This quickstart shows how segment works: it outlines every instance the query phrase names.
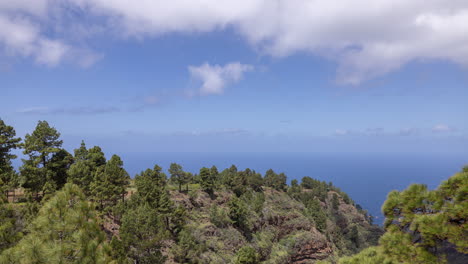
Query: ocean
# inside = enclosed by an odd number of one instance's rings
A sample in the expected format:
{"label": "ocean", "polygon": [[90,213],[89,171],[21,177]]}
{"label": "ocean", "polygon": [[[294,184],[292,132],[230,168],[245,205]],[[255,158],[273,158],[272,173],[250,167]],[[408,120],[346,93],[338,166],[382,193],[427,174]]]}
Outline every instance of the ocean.
{"label": "ocean", "polygon": [[423,183],[432,189],[437,187],[441,182],[460,170],[468,161],[468,156],[461,154],[373,154],[289,153],[126,153],[121,155],[125,167],[132,177],[137,173],[147,168],[152,168],[156,163],[166,171],[172,161],[181,164],[185,170],[195,173],[202,167],[217,166],[219,171],[234,164],[240,169],[250,168],[262,173],[271,168],[277,172],[284,172],[288,177],[288,182],[295,178],[299,180],[306,175],[313,178],[332,183],[350,195],[353,200],[375,217],[375,223],[381,224],[384,220],[380,209],[389,191],[394,190],[402,190],[412,183]]}

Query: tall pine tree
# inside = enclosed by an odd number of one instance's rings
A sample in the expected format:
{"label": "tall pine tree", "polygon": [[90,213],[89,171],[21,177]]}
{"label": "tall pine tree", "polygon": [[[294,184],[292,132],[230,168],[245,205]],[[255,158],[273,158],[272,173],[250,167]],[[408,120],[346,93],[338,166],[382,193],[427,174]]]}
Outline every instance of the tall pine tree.
{"label": "tall pine tree", "polygon": [[68,177],[69,181],[73,183],[78,185],[83,190],[85,194],[89,195],[91,192],[91,183],[96,173],[99,168],[105,165],[106,161],[104,155],[99,147],[94,147],[88,150],[83,140],[80,147],[80,148],[74,150],[74,159],[75,163],[71,165],[68,171]]}
{"label": "tall pine tree", "polygon": [[189,180],[188,175],[187,173],[183,171],[182,166],[176,163],[171,163],[169,170],[169,172],[171,176],[171,180],[176,183],[178,184],[179,191],[182,191],[182,185],[187,184]]}
{"label": "tall pine tree", "polygon": [[100,204],[100,209],[103,209],[107,207],[116,205],[119,200],[123,200],[126,193],[126,189],[129,185],[130,178],[128,174],[123,167],[123,163],[119,156],[113,155],[111,159],[107,162],[105,166],[100,167],[96,173],[92,183],[91,184],[91,191],[93,195],[95,200]]}
{"label": "tall pine tree", "polygon": [[[63,142],[60,138],[60,134],[56,129],[52,127],[45,121],[39,121],[35,129],[32,134],[26,134],[23,146],[24,150],[23,153],[28,156],[28,159],[23,159],[23,164],[20,169],[23,186],[36,194],[44,189],[45,184],[49,181],[48,186],[55,186],[54,188],[58,187],[58,183],[55,182],[57,177],[67,177],[56,170],[63,168],[63,164],[55,164],[56,162],[61,163],[68,156],[62,151],[61,147]],[[54,158],[55,155],[59,155]]]}
{"label": "tall pine tree", "polygon": [[17,186],[16,173],[10,161],[18,157],[10,152],[19,147],[21,139],[16,137],[16,132],[13,127],[5,124],[3,120],[0,119],[0,186],[2,186],[1,192],[6,191]]}

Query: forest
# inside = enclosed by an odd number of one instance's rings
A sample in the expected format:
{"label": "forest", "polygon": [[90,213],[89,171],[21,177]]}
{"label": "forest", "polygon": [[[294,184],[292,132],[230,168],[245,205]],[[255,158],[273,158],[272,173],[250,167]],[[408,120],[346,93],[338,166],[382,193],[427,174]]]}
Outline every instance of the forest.
{"label": "forest", "polygon": [[[132,178],[126,171],[123,160],[117,155],[107,156],[99,146],[88,147],[84,141],[71,153],[64,149],[60,133],[46,121],[38,121],[36,129],[22,139],[16,136],[15,128],[0,120],[0,263],[233,263],[238,264],[279,263],[468,263],[468,166],[445,181],[436,189],[431,191],[425,184],[413,184],[403,191],[391,191],[382,207],[386,219],[382,228],[374,223],[371,215],[331,182],[325,182],[306,176],[299,181],[294,179],[289,182],[285,174],[269,170],[262,174],[248,168],[241,170],[234,166],[220,170],[216,166],[200,168],[197,174],[185,171],[181,164],[172,163],[166,172],[158,165],[143,170]],[[14,151],[22,151],[24,158],[17,171],[11,162],[18,158]]]}

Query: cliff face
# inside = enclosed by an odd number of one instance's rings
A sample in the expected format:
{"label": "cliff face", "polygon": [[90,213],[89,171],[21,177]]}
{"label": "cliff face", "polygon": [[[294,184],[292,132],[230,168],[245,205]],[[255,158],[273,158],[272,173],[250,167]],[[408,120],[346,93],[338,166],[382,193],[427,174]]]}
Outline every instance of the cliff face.
{"label": "cliff face", "polygon": [[[264,187],[263,192],[253,192],[245,194],[238,198],[231,191],[217,191],[211,196],[200,190],[183,193],[176,191],[171,191],[172,200],[177,204],[186,208],[188,217],[188,228],[197,247],[197,257],[190,258],[193,263],[233,263],[240,248],[247,246],[254,248],[258,255],[258,260],[264,263],[314,263],[334,255],[349,254],[375,243],[381,232],[380,228],[369,223],[369,219],[364,212],[359,210],[352,204],[346,203],[340,194],[330,190],[319,204],[319,208],[311,208],[299,198],[300,193],[294,196],[289,193]],[[243,223],[233,221],[234,210],[232,200],[238,201]],[[181,263],[173,249],[167,248],[167,263]],[[318,225],[320,220],[317,216],[318,212],[323,214],[324,224]],[[172,247],[174,243],[168,243],[168,247]]]}

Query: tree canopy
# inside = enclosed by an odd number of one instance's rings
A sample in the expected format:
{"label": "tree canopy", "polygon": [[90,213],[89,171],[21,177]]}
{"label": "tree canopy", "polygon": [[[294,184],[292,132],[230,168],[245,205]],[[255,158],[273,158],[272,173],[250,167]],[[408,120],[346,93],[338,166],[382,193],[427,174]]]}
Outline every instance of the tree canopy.
{"label": "tree canopy", "polygon": [[92,206],[81,191],[78,186],[71,184],[66,184],[62,190],[58,192],[48,201],[42,207],[37,217],[31,224],[30,233],[23,238],[15,247],[5,250],[0,257],[0,263],[101,263],[113,263],[107,252],[108,248],[105,238],[105,234],[101,230],[99,226],[97,217]]}

